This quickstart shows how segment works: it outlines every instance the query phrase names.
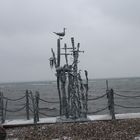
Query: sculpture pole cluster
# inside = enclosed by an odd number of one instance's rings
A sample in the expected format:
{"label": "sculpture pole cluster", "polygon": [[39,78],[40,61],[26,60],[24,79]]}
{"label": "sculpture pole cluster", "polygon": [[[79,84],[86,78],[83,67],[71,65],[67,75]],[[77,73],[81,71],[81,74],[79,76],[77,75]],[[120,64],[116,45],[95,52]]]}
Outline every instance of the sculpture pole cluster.
{"label": "sculpture pole cluster", "polygon": [[[57,87],[59,96],[60,106],[60,116],[64,116],[67,118],[75,119],[80,118],[85,118],[87,117],[88,103],[87,104],[88,98],[88,74],[86,70],[85,71],[85,77],[86,77],[84,81],[82,80],[80,70],[78,70],[78,66],[79,60],[78,61],[79,56],[79,52],[80,53],[84,51],[80,51],[80,43],[77,44],[77,46],[75,46],[74,40],[73,36],[71,39],[72,47],[67,47],[67,44],[65,43],[63,48],[61,48],[60,43],[61,39],[59,35],[59,39],[57,41],[57,59],[54,52],[53,49],[51,49],[52,53],[52,57],[50,59],[50,64],[51,68],[54,66],[56,70],[57,82]],[[62,67],[60,64],[61,56],[64,55],[65,61],[65,63]],[[72,59],[72,61],[69,61],[70,56]]]}

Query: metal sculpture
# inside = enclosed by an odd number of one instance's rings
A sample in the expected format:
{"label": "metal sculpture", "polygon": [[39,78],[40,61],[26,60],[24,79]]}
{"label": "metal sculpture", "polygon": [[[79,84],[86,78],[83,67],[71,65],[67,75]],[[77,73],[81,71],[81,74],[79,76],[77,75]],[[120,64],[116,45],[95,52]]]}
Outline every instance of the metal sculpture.
{"label": "metal sculpture", "polygon": [[[89,72],[85,71],[85,75],[86,79],[84,82],[81,77],[81,72],[82,71],[78,70],[79,56],[79,54],[84,52],[85,51],[80,51],[80,43],[77,44],[77,46],[75,46],[74,38],[72,37],[71,39],[72,47],[67,47],[67,44],[65,43],[63,48],[60,47],[60,43],[61,39],[60,36],[64,36],[65,34],[65,27],[63,33],[56,33],[59,37],[57,40],[57,60],[54,52],[52,48],[52,56],[50,59],[50,66],[51,68],[55,67],[56,71],[57,81],[57,87],[59,96],[60,106],[60,116],[64,116],[67,118],[75,119],[80,118],[86,118],[87,116],[87,112],[88,108],[87,104],[88,98],[88,73]],[[62,67],[60,63],[61,57],[62,56],[64,56],[65,60],[65,63]],[[69,58],[72,57],[72,62],[69,61]],[[61,48],[64,51],[62,52],[61,53]]]}

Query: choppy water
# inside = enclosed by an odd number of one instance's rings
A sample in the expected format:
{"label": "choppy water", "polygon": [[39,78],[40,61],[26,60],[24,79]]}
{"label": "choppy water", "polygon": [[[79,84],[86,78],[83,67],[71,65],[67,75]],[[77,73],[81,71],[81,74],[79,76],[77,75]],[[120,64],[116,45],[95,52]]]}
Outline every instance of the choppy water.
{"label": "choppy water", "polygon": [[[3,92],[5,97],[15,99],[25,95],[25,91],[26,89],[31,90],[35,93],[35,91],[39,91],[40,95],[40,98],[50,101],[58,101],[58,96],[56,82],[54,81],[46,81],[44,82],[32,82],[16,83],[12,83],[0,84],[0,88]],[[113,88],[115,92],[123,95],[134,96],[140,95],[140,78],[119,78],[117,79],[109,79],[109,88]],[[89,83],[89,98],[93,98],[102,95],[106,92],[106,79],[98,79],[94,80],[90,80]],[[140,107],[140,98],[125,98],[117,96],[115,96],[115,103],[120,105],[127,106]],[[98,100],[93,101],[89,101],[88,108],[89,112],[93,112],[103,108],[107,106],[107,98],[105,97]],[[54,115],[59,114],[59,104],[45,103],[40,102],[40,106],[44,108],[45,107],[52,108],[56,108],[56,110],[52,111],[42,111],[46,114],[50,115]],[[17,113],[12,112],[6,113],[6,117],[7,119],[20,118],[26,118],[26,113],[25,109]],[[21,107],[25,104],[25,99],[22,99],[24,100],[18,102],[8,101],[7,104],[7,109],[12,110],[13,110],[17,109]],[[117,107],[115,107],[115,112],[117,113],[136,112],[140,112],[140,108],[129,109]],[[106,110],[98,114],[103,114],[108,113],[108,110]]]}

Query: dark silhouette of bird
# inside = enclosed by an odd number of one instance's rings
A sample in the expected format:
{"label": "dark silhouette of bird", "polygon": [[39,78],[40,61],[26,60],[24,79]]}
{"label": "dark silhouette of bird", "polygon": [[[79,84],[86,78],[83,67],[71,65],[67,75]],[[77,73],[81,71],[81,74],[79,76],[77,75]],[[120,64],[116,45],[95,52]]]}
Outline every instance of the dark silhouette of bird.
{"label": "dark silhouette of bird", "polygon": [[60,37],[64,37],[65,36],[65,32],[66,28],[63,28],[63,32],[58,33],[54,32],[52,33],[54,33]]}

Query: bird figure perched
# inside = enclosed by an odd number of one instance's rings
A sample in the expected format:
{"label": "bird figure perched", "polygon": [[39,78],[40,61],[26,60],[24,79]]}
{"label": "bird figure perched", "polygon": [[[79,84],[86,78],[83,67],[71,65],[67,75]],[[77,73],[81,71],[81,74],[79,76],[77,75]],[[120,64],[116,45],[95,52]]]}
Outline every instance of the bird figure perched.
{"label": "bird figure perched", "polygon": [[64,37],[65,36],[65,32],[66,28],[63,28],[63,32],[58,33],[54,32],[52,33],[54,33],[60,37]]}

